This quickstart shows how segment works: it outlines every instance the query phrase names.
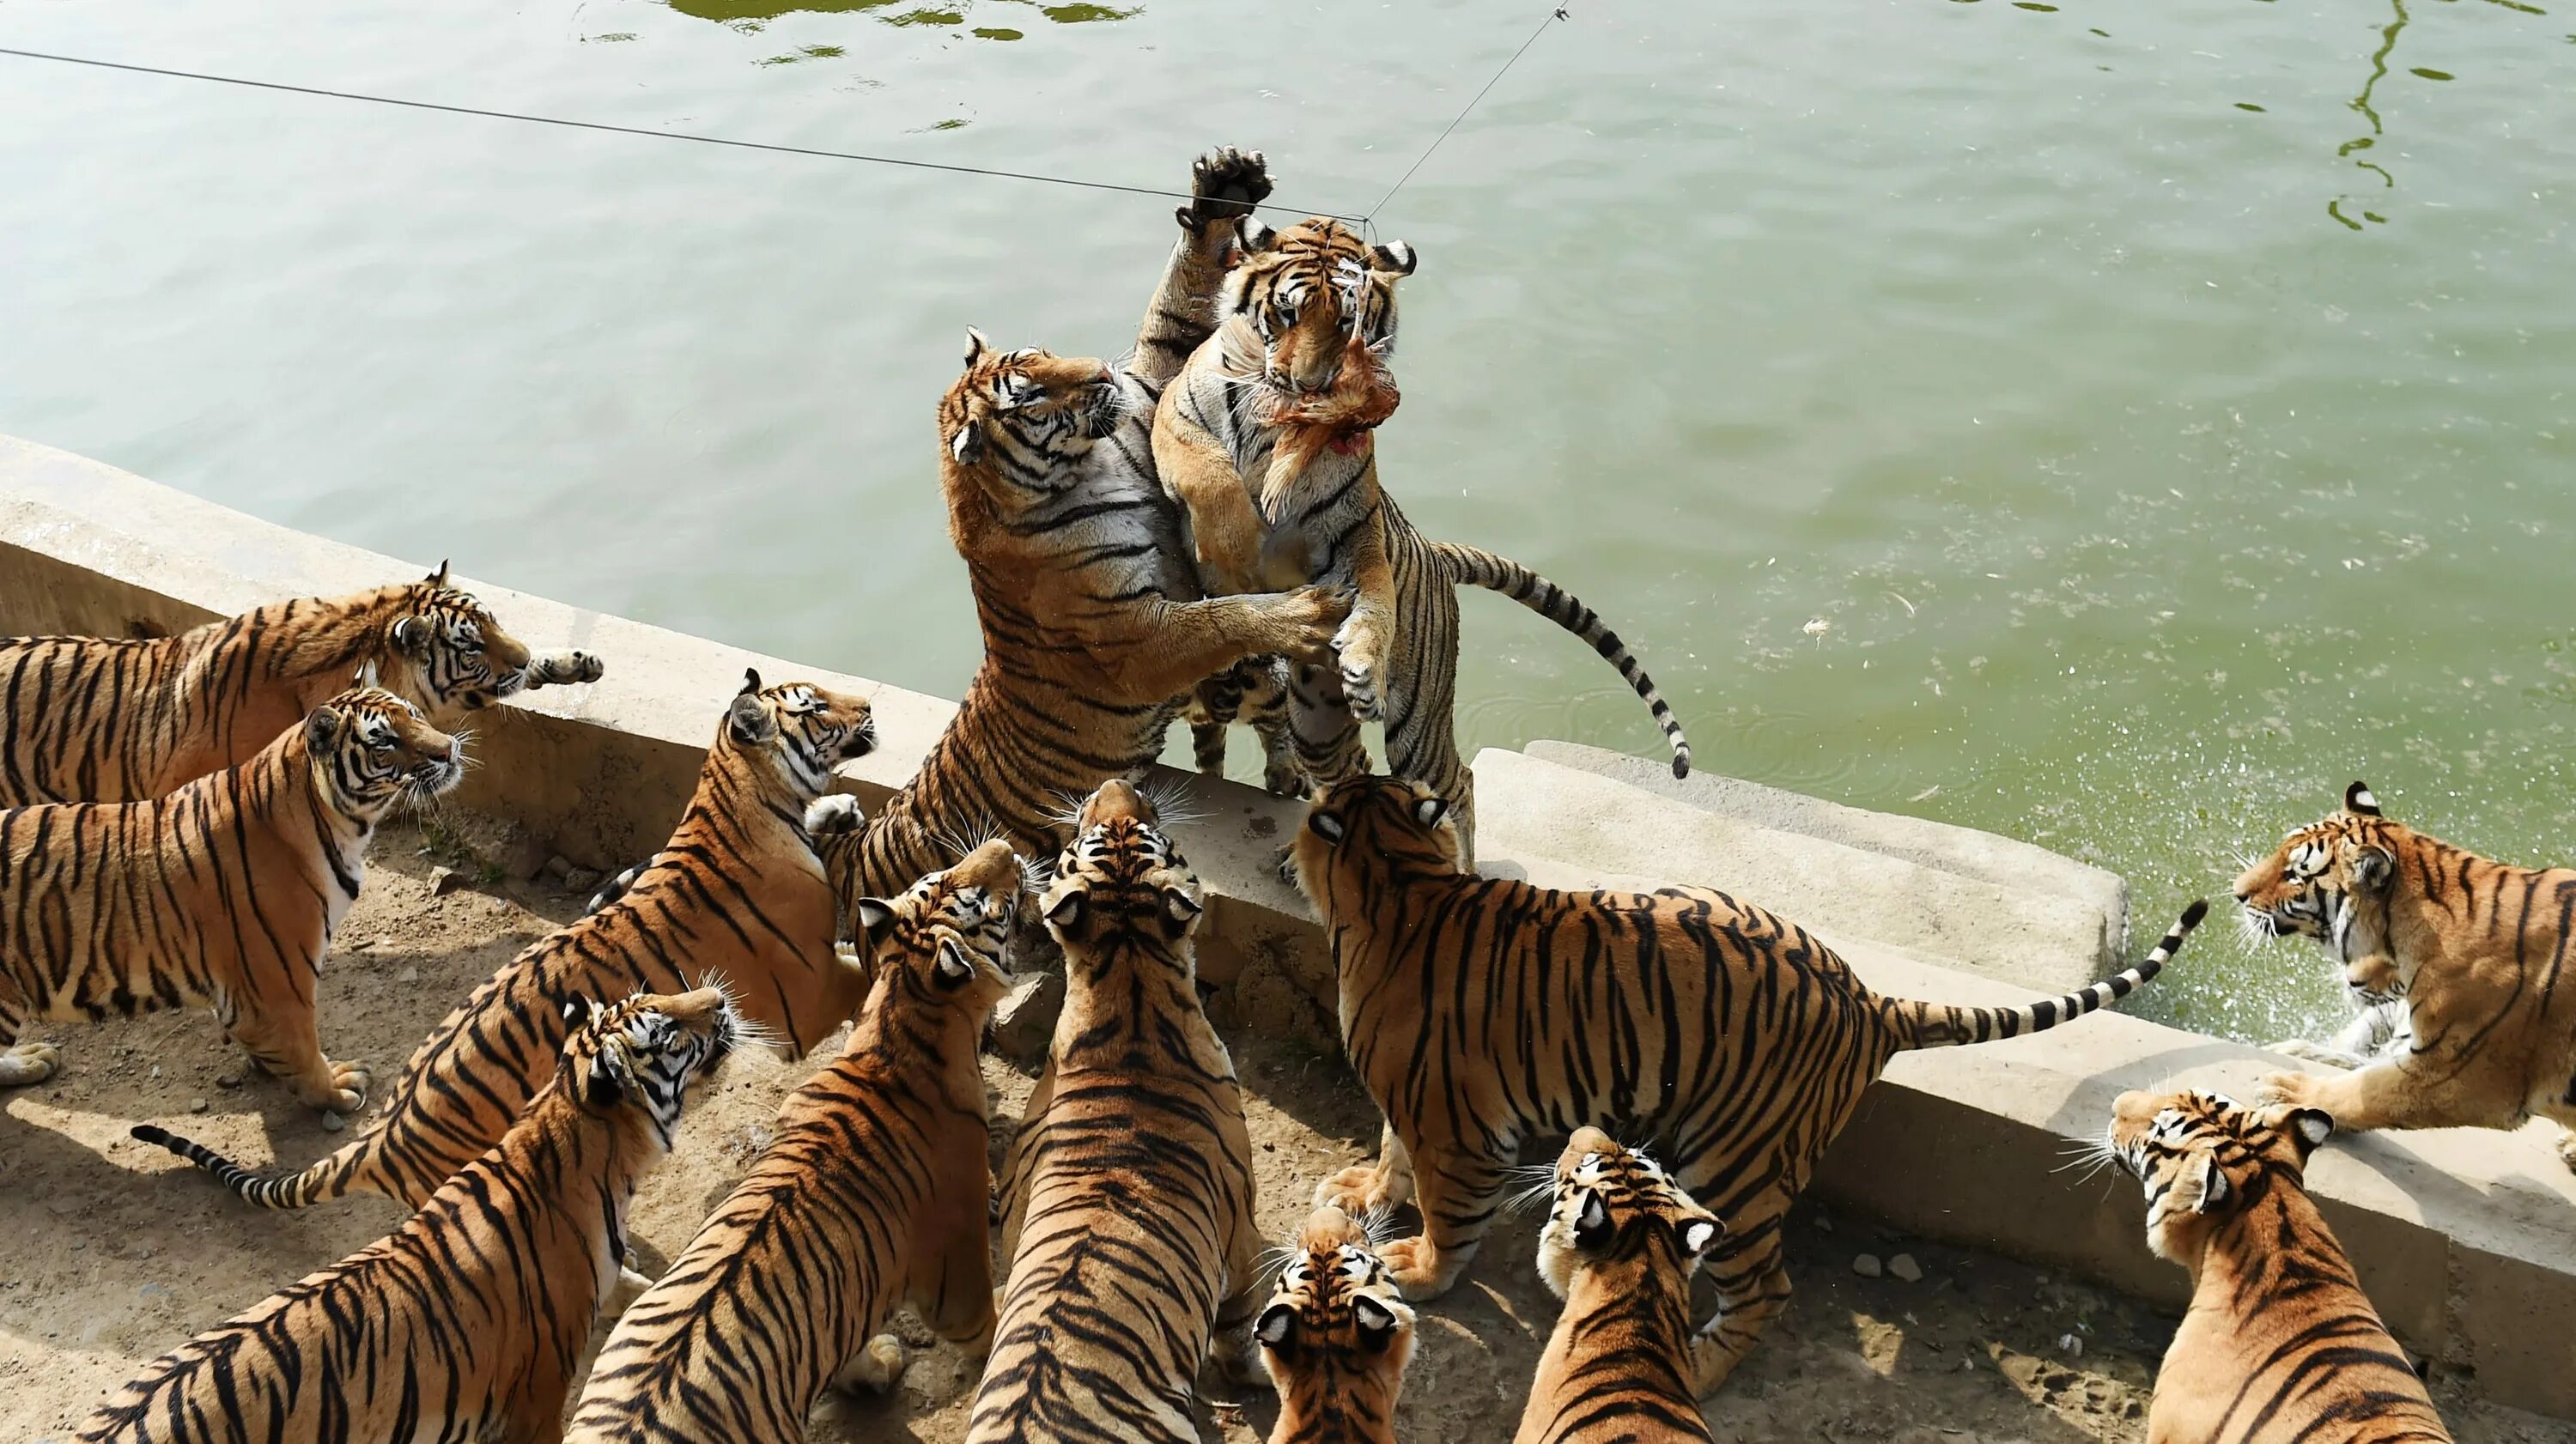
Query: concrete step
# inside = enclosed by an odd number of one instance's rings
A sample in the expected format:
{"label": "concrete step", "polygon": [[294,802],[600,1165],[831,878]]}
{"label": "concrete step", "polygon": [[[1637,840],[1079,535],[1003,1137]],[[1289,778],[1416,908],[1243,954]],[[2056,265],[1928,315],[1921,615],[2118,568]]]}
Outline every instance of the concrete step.
{"label": "concrete step", "polygon": [[1608,777],[1713,814],[1838,843],[1990,883],[2074,898],[2092,906],[2106,918],[2105,955],[2118,957],[2124,947],[2128,904],[2126,882],[2118,875],[2018,839],[1922,818],[1865,810],[1756,783],[1699,771],[1682,780],[1671,777],[1668,763],[1572,742],[1538,739],[1523,749],[1531,757]]}
{"label": "concrete step", "polygon": [[2087,901],[1996,883],[1832,841],[1712,813],[1599,774],[1490,748],[1476,757],[1479,869],[1494,875],[1521,875],[1557,886],[1695,885],[1716,888],[1796,922],[1836,945],[1875,943],[1916,959],[2050,992],[2076,989],[2115,969],[2103,915]]}

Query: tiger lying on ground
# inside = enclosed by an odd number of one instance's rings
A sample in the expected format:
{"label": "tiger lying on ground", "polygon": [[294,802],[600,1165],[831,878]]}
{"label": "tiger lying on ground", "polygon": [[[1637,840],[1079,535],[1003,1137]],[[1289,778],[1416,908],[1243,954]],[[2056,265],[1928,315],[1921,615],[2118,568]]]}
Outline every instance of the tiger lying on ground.
{"label": "tiger lying on ground", "polygon": [[970,1444],[1078,1444],[1089,1440],[1193,1444],[1201,1437],[1189,1409],[1194,1378],[1214,1336],[1224,1363],[1248,1367],[1246,1329],[1263,1298],[1249,1136],[1229,1055],[1199,1006],[1191,936],[1202,911],[1200,884],[1138,790],[1112,779],[1085,801],[1041,908],[1067,959],[1068,992],[1049,1056],[1005,1165],[1003,1251],[1011,1262],[994,1342],[966,1431]]}
{"label": "tiger lying on ground", "polygon": [[225,1033],[331,1123],[361,1106],[371,1080],[365,1067],[325,1056],[315,1012],[318,974],[334,930],[359,895],[372,829],[398,802],[433,797],[453,787],[463,773],[461,744],[426,724],[409,702],[363,682],[328,699],[245,762],[192,781],[160,799],[116,804],[42,805],[0,812],[0,1088],[40,1083],[56,1071],[60,1052],[48,1044],[17,1044],[30,1017],[91,1020],[200,1003],[212,1007]]}
{"label": "tiger lying on ground", "polygon": [[1551,1209],[1538,1241],[1538,1271],[1564,1305],[1538,1366],[1514,1444],[1560,1444],[1564,1441],[1706,1441],[1711,1437],[1695,1391],[1689,1278],[1725,1229],[1644,1152],[1625,1149],[1596,1127],[1578,1128],[1553,1169]]}
{"label": "tiger lying on ground", "polygon": [[1379,1250],[1409,1300],[1444,1293],[1476,1253],[1523,1139],[1589,1124],[1651,1136],[1671,1174],[1730,1229],[1708,1262],[1721,1311],[1694,1341],[1702,1395],[1723,1381],[1786,1302],[1780,1221],[1869,1085],[1900,1050],[2003,1039],[2053,1026],[2127,996],[2161,969],[2206,911],[2197,901],[2138,967],[2079,992],[2018,1007],[1962,1007],[1877,996],[1805,930],[1711,889],[1564,892],[1464,873],[1448,804],[1420,783],[1361,777],[1321,795],[1291,848],[1301,887],[1324,921],[1336,966],[1342,1039],[1357,1074],[1388,1119],[1381,1159],[1325,1180],[1316,1199],[1358,1214],[1418,1202],[1426,1233]]}
{"label": "tiger lying on ground", "polygon": [[549,1077],[502,1139],[434,1193],[395,1233],[289,1287],[162,1357],[86,1423],[78,1437],[90,1444],[316,1444],[481,1441],[540,1444],[560,1438],[563,1401],[603,1293],[620,1270],[627,1208],[642,1177],[670,1148],[687,1091],[743,1040],[743,1026],[715,988],[675,997],[644,995],[602,1006],[577,997],[565,1006],[570,1034]]}
{"label": "tiger lying on ground", "polygon": [[1254,1329],[1264,1365],[1278,1393],[1279,1413],[1268,1444],[1395,1444],[1393,1415],[1414,1345],[1415,1319],[1374,1252],[1364,1227],[1337,1208],[1323,1207],[1306,1220]]}
{"label": "tiger lying on ground", "polygon": [[164,795],[191,779],[245,761],[373,663],[384,688],[432,714],[485,707],[524,688],[598,680],[600,661],[578,650],[533,656],[470,595],[449,585],[444,564],[425,580],[343,598],[282,601],[169,638],[139,641],[68,637],[0,638],[0,807],[52,802],[141,800]]}
{"label": "tiger lying on ground", "polygon": [[2404,999],[2408,1039],[2356,1071],[2333,1077],[2280,1071],[2262,1080],[2264,1101],[2324,1111],[2344,1130],[2465,1126],[2512,1129],[2538,1114],[2562,1125],[2559,1154],[2576,1168],[2576,980],[2568,919],[2576,900],[2576,869],[2531,869],[2490,861],[2386,819],[2365,783],[2354,782],[2340,811],[2288,835],[2270,857],[2245,870],[2233,887],[2251,925],[2264,935],[2296,934],[2317,940],[2344,967],[2347,985],[2370,1007]]}
{"label": "tiger lying on ground", "polygon": [[2419,1378],[2362,1291],[2348,1258],[2303,1186],[2304,1164],[2340,1121],[2310,1109],[2246,1109],[2217,1093],[2131,1091],[2116,1100],[2105,1147],[2145,1188],[2150,1249],[2192,1274],[2193,1299],[2162,1361],[2148,1418],[2148,1444],[2389,1444],[2451,1440]]}
{"label": "tiger lying on ground", "polygon": [[790,1057],[800,1057],[851,1015],[867,993],[865,969],[841,961],[832,949],[833,902],[800,817],[842,760],[874,745],[868,703],[798,682],[764,688],[752,672],[718,728],[695,793],[669,844],[621,899],[528,947],[449,1014],[413,1054],[391,1099],[365,1133],[299,1172],[265,1177],[154,1126],[137,1127],[132,1135],[187,1157],[250,1203],[294,1209],[363,1191],[416,1205],[507,1130],[522,1104],[544,1086],[564,1034],[563,1009],[572,997],[679,991],[720,979],[737,1007]]}
{"label": "tiger lying on ground", "polygon": [[[1336,638],[1340,675],[1314,665],[1293,669],[1290,705],[1299,772],[1320,785],[1365,771],[1365,758],[1349,735],[1361,720],[1384,722],[1390,773],[1427,784],[1452,802],[1472,857],[1472,782],[1457,754],[1453,724],[1459,584],[1500,591],[1579,636],[1609,661],[1647,704],[1672,747],[1675,776],[1687,774],[1691,751],[1681,728],[1632,654],[1581,602],[1517,564],[1480,549],[1424,539],[1379,487],[1371,428],[1393,409],[1392,383],[1377,373],[1396,336],[1395,282],[1415,269],[1415,254],[1401,242],[1372,246],[1339,222],[1318,216],[1277,233],[1249,218],[1241,226],[1243,259],[1226,277],[1216,329],[1164,392],[1153,420],[1154,459],[1163,486],[1185,510],[1191,553],[1210,591],[1311,580],[1356,590],[1352,611]],[[1282,424],[1300,417],[1341,434],[1292,472],[1272,464]],[[1285,772],[1273,734],[1271,777],[1276,786]],[[1340,416],[1317,399],[1336,393],[1348,409]],[[1195,739],[1203,766],[1212,753],[1205,733]],[[1350,377],[1352,357],[1369,364]]]}
{"label": "tiger lying on ground", "polygon": [[592,1369],[569,1433],[572,1440],[763,1444],[804,1438],[807,1411],[829,1384],[888,1386],[903,1369],[901,1342],[881,1331],[893,1309],[909,1300],[934,1330],[981,1355],[994,1325],[989,1256],[986,1092],[977,1056],[981,1029],[1010,982],[1002,964],[1021,880],[1021,860],[998,840],[891,900],[861,903],[861,929],[877,982],[845,1049],[784,1103],[766,1151],[663,1276],[623,1311]]}

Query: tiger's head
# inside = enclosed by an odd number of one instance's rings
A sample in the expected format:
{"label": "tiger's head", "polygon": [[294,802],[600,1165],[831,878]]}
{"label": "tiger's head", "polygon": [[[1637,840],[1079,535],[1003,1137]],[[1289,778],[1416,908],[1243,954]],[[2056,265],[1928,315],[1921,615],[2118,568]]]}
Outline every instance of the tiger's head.
{"label": "tiger's head", "polygon": [[2147,1242],[2160,1257],[2189,1266],[2218,1220],[2247,1206],[2275,1185],[2301,1186],[2308,1156],[2335,1130],[2333,1117],[2314,1109],[2284,1107],[2247,1108],[2220,1093],[2196,1090],[2160,1093],[2134,1089],[2116,1099],[2106,1141],[2110,1156],[2142,1184],[2148,1209]]}
{"label": "tiger's head", "polygon": [[597,680],[604,672],[599,660],[587,653],[572,651],[537,656],[507,632],[473,595],[449,584],[449,565],[444,560],[437,572],[401,591],[395,617],[385,626],[379,660],[388,688],[401,693],[426,710],[482,709],[527,687]]}
{"label": "tiger's head", "polygon": [[[1329,1412],[1368,1411],[1376,1427],[1349,1430],[1345,1438],[1391,1438],[1391,1415],[1414,1344],[1415,1317],[1361,1225],[1336,1207],[1319,1207],[1305,1222],[1254,1329],[1264,1362],[1281,1392],[1281,1413],[1310,1418]],[[1322,1437],[1308,1429],[1293,1437]]]}
{"label": "tiger's head", "polygon": [[1012,983],[1007,963],[1009,944],[1023,879],[1023,862],[1006,841],[986,842],[953,866],[922,878],[893,899],[864,898],[855,905],[859,942],[878,983],[892,986],[910,999],[963,1010],[979,1028]]}
{"label": "tiger's head", "polygon": [[1080,807],[1069,842],[1057,860],[1056,877],[1041,900],[1041,911],[1051,932],[1073,958],[1107,947],[1138,946],[1158,955],[1173,955],[1193,931],[1204,908],[1202,887],[1177,845],[1161,828],[1156,809],[1137,787],[1121,778],[1103,783]]}
{"label": "tiger's head", "polygon": [[1311,394],[1331,389],[1354,345],[1383,357],[1392,353],[1397,330],[1396,283],[1415,269],[1418,257],[1403,241],[1373,246],[1339,221],[1315,216],[1276,232],[1249,215],[1238,223],[1241,256],[1225,278],[1219,300],[1220,331],[1227,369],[1281,392]]}
{"label": "tiger's head", "polygon": [[1291,844],[1291,859],[1300,889],[1320,909],[1324,909],[1337,869],[1372,876],[1393,872],[1403,876],[1444,875],[1465,872],[1463,851],[1448,801],[1418,782],[1364,774],[1347,779],[1321,792],[1311,803],[1306,824]]}
{"label": "tiger's head", "polygon": [[464,775],[464,750],[461,741],[432,727],[413,703],[376,684],[372,666],[363,672],[357,685],[330,698],[307,715],[301,736],[317,781],[334,807],[347,816],[372,825],[401,801],[423,801],[452,789]]}
{"label": "tiger's head", "polygon": [[1596,1127],[1577,1129],[1556,1165],[1551,1210],[1538,1240],[1539,1274],[1560,1298],[1566,1298],[1579,1269],[1617,1262],[1661,1263],[1684,1281],[1725,1232],[1722,1222],[1700,1205],[1644,1151],[1624,1148]]}
{"label": "tiger's head", "polygon": [[756,1031],[737,1014],[720,987],[708,987],[680,995],[638,994],[608,1005],[576,995],[564,1005],[564,1019],[571,1030],[562,1047],[552,1088],[563,1091],[591,1114],[631,1116],[644,1124],[660,1150],[668,1152],[690,1086],[710,1076],[731,1052],[753,1040]]}
{"label": "tiger's head", "polygon": [[842,761],[866,755],[875,748],[876,737],[870,702],[801,681],[765,687],[756,669],[746,669],[744,686],[729,705],[714,750],[747,766],[756,776],[769,778],[793,798],[799,811],[820,797],[830,783],[834,767]]}
{"label": "tiger's head", "polygon": [[1097,442],[1113,434],[1132,410],[1120,373],[1099,359],[1060,357],[1039,348],[997,351],[979,331],[969,328],[964,371],[943,397],[939,410],[939,429],[947,470],[973,478],[989,498],[1007,513],[1055,494],[1073,483],[1069,468]]}
{"label": "tiger's head", "polygon": [[2357,780],[2347,789],[2342,809],[2315,823],[2290,832],[2272,854],[2245,869],[2232,885],[2250,928],[2260,937],[2295,935],[2314,939],[2344,966],[2346,984],[2366,1004],[2377,1006],[2402,997],[2411,978],[2391,943],[2389,905],[2400,853],[2412,836],[2402,825],[2384,818],[2368,785]]}

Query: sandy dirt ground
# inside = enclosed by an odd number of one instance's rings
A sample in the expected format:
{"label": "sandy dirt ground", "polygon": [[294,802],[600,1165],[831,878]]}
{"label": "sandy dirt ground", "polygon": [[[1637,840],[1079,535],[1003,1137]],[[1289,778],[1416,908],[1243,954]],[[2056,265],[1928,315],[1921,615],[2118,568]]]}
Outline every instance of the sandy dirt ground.
{"label": "sandy dirt ground", "polygon": [[[47,1084],[7,1096],[0,1146],[0,1439],[68,1439],[83,1416],[152,1357],[398,1224],[396,1206],[367,1198],[299,1213],[254,1213],[163,1152],[126,1139],[132,1122],[155,1120],[253,1164],[310,1161],[338,1141],[274,1082],[249,1074],[203,1013],[86,1026],[42,1025],[31,1034],[64,1045],[65,1070]],[[1861,1219],[1829,1219],[1807,1209],[1790,1226],[1797,1295],[1784,1319],[1707,1409],[1719,1441],[2142,1441],[2152,1375],[2174,1322],[2127,1300],[1988,1255],[1892,1236]],[[379,837],[366,890],[323,977],[325,1045],[375,1066],[382,1087],[423,1033],[477,982],[581,905],[570,892],[502,879],[406,823]],[[1284,986],[1255,974],[1211,1002],[1247,1089],[1265,1231],[1282,1240],[1304,1216],[1315,1180],[1373,1150],[1379,1121],[1323,1035],[1328,1019]],[[1556,1311],[1532,1264],[1535,1218],[1501,1229],[1454,1293],[1422,1308],[1422,1335],[1397,1419],[1401,1436],[1421,1440],[1508,1439]],[[777,1104],[803,1068],[739,1058],[697,1103],[676,1152],[645,1185],[634,1230],[648,1272],[676,1253],[761,1148]],[[827,1444],[948,1444],[962,1437],[976,1366],[946,1346],[923,1350],[888,1396],[824,1401],[811,1434]],[[2576,1444],[2576,1426],[2496,1408],[2475,1398],[2472,1381],[2436,1379],[2436,1398],[2468,1444]],[[1241,1444],[1266,1435],[1276,1413],[1268,1397],[1225,1389],[1208,1378],[1206,1437]],[[1034,1079],[1029,1070],[988,1057],[999,1120],[1014,1118]],[[1916,1260],[1921,1281],[1855,1275],[1860,1253]],[[430,869],[455,863],[469,886],[433,897]]]}

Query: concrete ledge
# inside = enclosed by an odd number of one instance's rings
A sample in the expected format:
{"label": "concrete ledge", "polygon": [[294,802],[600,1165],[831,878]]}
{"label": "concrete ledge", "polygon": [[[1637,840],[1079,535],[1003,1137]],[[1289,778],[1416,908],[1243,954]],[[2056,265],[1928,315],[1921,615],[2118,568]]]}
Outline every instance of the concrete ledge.
{"label": "concrete ledge", "polygon": [[[1837,1206],[1937,1237],[2037,1261],[2169,1304],[2185,1297],[2182,1273],[2148,1255],[2135,1185],[2062,1173],[2064,1136],[2098,1134],[2121,1088],[2186,1080],[2246,1095],[2274,1059],[2250,1048],[2106,1014],[2031,1039],[1900,1057],[1826,1161],[1817,1189]],[[2576,1418],[2576,1186],[2537,1126],[2516,1136],[2461,1129],[2339,1140],[2318,1155],[2310,1181],[2382,1311],[2409,1345],[2477,1375],[2496,1402]],[[954,709],[945,702],[498,588],[476,587],[514,632],[538,647],[584,646],[607,659],[607,678],[591,688],[549,689],[499,711],[485,730],[465,806],[523,824],[560,853],[593,866],[622,865],[660,844],[680,809],[722,706],[748,664],[874,696],[885,746],[846,771],[847,784],[873,802],[906,778]],[[433,559],[400,561],[277,528],[66,453],[0,437],[0,635],[40,631],[127,635],[138,623],[170,631],[279,597],[347,592],[422,573]],[[1937,861],[1908,823],[1776,793],[1719,791],[1738,812],[1574,772],[1616,808],[1661,804],[1655,826],[1710,830],[1762,852],[1805,830],[1804,873],[1776,861],[1768,881],[1741,889],[1833,940],[1872,987],[1909,996],[1968,1002],[2014,1001],[2023,990],[1926,961],[1956,945],[1937,928],[1912,939],[1875,937],[1851,899],[1870,891],[1891,910],[1924,906],[1909,890],[2028,879],[2047,853],[2003,839]],[[1201,963],[1210,981],[1293,990],[1310,1016],[1328,1016],[1333,985],[1318,929],[1270,868],[1304,809],[1238,785],[1175,775],[1182,834],[1212,893]],[[1490,751],[1478,758],[1481,828],[1496,865],[1553,886],[1642,886],[1682,879],[1671,842],[1552,814],[1543,829],[1513,789],[1545,763]],[[2060,915],[2033,916],[2063,937],[2091,936]]]}

